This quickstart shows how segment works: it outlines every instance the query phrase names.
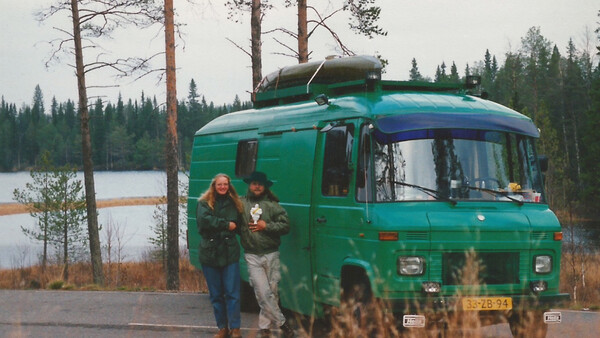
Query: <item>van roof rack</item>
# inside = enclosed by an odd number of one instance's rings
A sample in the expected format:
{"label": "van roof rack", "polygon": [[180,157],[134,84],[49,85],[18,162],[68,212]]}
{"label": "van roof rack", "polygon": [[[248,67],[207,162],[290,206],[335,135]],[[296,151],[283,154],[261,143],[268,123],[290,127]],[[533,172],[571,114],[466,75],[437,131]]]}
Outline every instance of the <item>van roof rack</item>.
{"label": "van roof rack", "polygon": [[255,89],[252,94],[252,100],[256,108],[266,107],[310,100],[321,94],[332,95],[340,95],[359,92],[365,92],[378,90],[389,91],[417,91],[440,92],[448,91],[458,92],[477,87],[480,82],[480,77],[468,76],[466,84],[421,82],[413,81],[381,81],[381,74],[382,65],[377,58],[370,56],[353,56],[344,58],[328,58],[320,62],[313,62],[285,67],[266,76]]}

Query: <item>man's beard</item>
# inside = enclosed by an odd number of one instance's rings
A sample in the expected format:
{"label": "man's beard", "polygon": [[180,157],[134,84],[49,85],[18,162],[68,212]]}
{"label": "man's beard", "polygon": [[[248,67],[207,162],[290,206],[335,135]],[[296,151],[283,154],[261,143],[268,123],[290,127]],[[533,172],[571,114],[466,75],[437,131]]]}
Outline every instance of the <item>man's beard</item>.
{"label": "man's beard", "polygon": [[257,194],[255,191],[251,190],[250,189],[250,194],[252,198],[257,199],[263,196],[264,195],[266,190],[264,190],[261,192]]}

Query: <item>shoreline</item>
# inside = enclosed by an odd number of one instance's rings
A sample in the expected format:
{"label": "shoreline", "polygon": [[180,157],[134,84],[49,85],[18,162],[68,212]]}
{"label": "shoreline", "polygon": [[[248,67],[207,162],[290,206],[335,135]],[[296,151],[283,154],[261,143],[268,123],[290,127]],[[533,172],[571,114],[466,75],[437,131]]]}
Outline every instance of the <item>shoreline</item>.
{"label": "shoreline", "polygon": [[[134,197],[118,198],[103,200],[96,200],[97,208],[103,208],[127,206],[150,205],[166,204],[166,197],[162,196],[160,197],[156,196],[154,197]],[[4,216],[18,214],[29,213],[28,206],[23,204],[15,203],[0,203],[0,216]]]}

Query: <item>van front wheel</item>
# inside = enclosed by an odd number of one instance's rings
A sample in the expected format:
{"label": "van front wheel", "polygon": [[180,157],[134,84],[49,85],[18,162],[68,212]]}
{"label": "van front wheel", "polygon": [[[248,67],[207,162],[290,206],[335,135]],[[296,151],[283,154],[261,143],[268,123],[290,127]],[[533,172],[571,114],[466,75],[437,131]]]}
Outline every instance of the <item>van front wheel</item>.
{"label": "van front wheel", "polygon": [[[371,321],[366,318],[369,316],[369,307],[372,303],[372,295],[368,281],[366,278],[361,278],[350,283],[343,288],[341,298],[340,314],[333,320],[339,321],[340,326],[346,328],[347,332],[351,336],[363,336],[369,331],[368,327]],[[331,323],[335,326],[336,323]]]}
{"label": "van front wheel", "polygon": [[513,313],[508,319],[511,332],[514,338],[545,338],[546,336],[548,325],[543,320],[543,311],[535,310],[537,311],[522,311]]}

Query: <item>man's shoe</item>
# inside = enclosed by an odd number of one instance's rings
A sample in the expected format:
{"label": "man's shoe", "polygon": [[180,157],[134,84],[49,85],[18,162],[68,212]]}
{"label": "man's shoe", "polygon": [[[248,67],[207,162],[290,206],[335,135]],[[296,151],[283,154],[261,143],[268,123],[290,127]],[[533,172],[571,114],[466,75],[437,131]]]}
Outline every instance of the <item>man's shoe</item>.
{"label": "man's shoe", "polygon": [[229,338],[242,338],[241,332],[239,328],[233,328],[235,329],[231,329]]}
{"label": "man's shoe", "polygon": [[261,329],[260,332],[260,337],[263,338],[271,338],[271,333],[270,329]]}
{"label": "man's shoe", "polygon": [[283,337],[288,338],[293,338],[295,335],[294,331],[289,324],[287,320],[286,321],[282,326],[280,326],[281,331],[282,329]]}
{"label": "man's shoe", "polygon": [[221,328],[223,329],[219,329],[219,330],[214,336],[214,338],[228,338],[229,336],[229,330],[226,328]]}

